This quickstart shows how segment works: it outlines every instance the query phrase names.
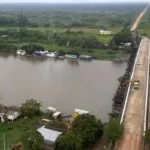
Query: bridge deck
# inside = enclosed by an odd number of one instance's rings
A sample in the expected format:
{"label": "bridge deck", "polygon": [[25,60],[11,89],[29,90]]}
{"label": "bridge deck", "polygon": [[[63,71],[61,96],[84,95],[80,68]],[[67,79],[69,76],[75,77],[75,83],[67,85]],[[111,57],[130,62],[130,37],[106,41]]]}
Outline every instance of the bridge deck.
{"label": "bridge deck", "polygon": [[[149,45],[149,39],[145,38],[143,38],[141,42],[141,47],[139,50],[139,54],[137,57],[137,63],[135,67],[135,71],[133,76],[133,80],[136,79],[140,80],[140,88],[137,90],[131,88],[128,101],[126,110],[123,123],[124,129],[124,134],[122,138],[119,143],[118,149],[121,150],[142,150],[143,148],[143,136],[142,138],[143,132],[144,119],[145,103],[146,83],[147,73],[148,69],[148,65]],[[140,62],[140,66],[139,64]]]}

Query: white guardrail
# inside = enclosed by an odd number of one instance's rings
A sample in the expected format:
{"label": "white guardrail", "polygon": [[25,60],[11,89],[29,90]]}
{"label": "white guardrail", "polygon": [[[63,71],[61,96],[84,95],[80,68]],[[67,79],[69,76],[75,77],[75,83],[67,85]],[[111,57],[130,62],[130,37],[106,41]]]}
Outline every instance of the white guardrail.
{"label": "white guardrail", "polygon": [[[124,105],[123,110],[121,117],[120,124],[122,124],[124,117],[127,105],[130,92],[131,88],[131,81],[128,86],[128,88],[126,96]],[[133,77],[135,70],[136,65],[139,54],[140,53],[141,45],[143,38],[142,39],[140,43],[138,51],[136,55],[136,59],[135,59],[133,68],[132,73],[130,77],[130,80],[134,79],[133,78]]]}
{"label": "white guardrail", "polygon": [[146,128],[147,124],[146,125],[147,120],[147,116],[148,104],[148,100],[149,96],[148,98],[149,88],[149,68],[150,64],[149,63],[150,63],[149,58],[150,60],[150,39],[149,42],[149,52],[147,57],[148,57],[148,68],[147,72],[146,85],[146,93],[145,97],[146,95],[145,100],[145,110],[144,119],[144,123],[143,132],[144,130],[143,134],[145,135]]}

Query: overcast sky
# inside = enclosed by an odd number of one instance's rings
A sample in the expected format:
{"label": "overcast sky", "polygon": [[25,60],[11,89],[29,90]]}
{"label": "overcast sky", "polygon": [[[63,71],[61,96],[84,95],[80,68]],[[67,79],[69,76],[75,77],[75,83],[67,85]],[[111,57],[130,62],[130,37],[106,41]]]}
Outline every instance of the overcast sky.
{"label": "overcast sky", "polygon": [[86,2],[90,3],[94,3],[95,1],[95,3],[99,2],[97,3],[104,2],[150,2],[150,0],[0,0],[0,3],[88,3]]}

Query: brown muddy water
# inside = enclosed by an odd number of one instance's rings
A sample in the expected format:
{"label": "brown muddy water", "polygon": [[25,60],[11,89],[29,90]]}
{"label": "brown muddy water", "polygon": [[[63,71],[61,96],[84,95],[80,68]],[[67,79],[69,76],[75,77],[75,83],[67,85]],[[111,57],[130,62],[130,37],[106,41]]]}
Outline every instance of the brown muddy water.
{"label": "brown muddy water", "polygon": [[42,102],[44,107],[51,106],[56,107],[59,111],[67,113],[72,113],[75,108],[85,109],[96,115],[104,122],[108,120],[108,113],[111,112],[112,106],[112,99],[116,90],[118,83],[117,79],[122,76],[125,71],[126,67],[126,63],[116,63],[109,61],[102,61],[96,60],[90,61],[86,61],[56,60],[48,58],[46,59],[34,57],[16,56],[9,55],[4,54],[0,54],[0,70],[1,68],[0,77],[0,103],[7,105],[19,105],[27,99],[31,99],[32,98]]}

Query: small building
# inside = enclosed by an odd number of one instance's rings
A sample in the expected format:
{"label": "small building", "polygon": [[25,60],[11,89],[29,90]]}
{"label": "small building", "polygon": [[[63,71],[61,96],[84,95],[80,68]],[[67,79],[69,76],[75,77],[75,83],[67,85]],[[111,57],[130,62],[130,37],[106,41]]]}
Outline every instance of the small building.
{"label": "small building", "polygon": [[0,35],[0,38],[7,38],[9,36],[7,35]]}
{"label": "small building", "polygon": [[37,130],[44,138],[44,140],[45,142],[51,144],[49,145],[54,145],[57,139],[62,133],[62,132],[57,131],[45,128],[45,126],[43,126],[37,129]]}
{"label": "small building", "polygon": [[11,110],[7,112],[6,116],[8,120],[13,121],[19,117],[20,115],[19,111],[15,111]]}
{"label": "small building", "polygon": [[89,111],[84,110],[80,109],[75,109],[73,115],[74,120],[78,115],[87,114],[89,114]]}
{"label": "small building", "polygon": [[131,43],[125,43],[126,48],[127,47],[129,47],[133,44]]}
{"label": "small building", "polygon": [[47,107],[48,112],[53,113],[57,112],[56,111],[56,108],[51,106]]}
{"label": "small building", "polygon": [[4,116],[5,118],[5,113],[0,113],[0,122],[3,123],[5,122]]}
{"label": "small building", "polygon": [[61,116],[61,112],[55,112],[53,115],[54,120],[55,119],[59,119]]}
{"label": "small building", "polygon": [[112,35],[112,31],[104,30],[100,30],[100,35]]}

